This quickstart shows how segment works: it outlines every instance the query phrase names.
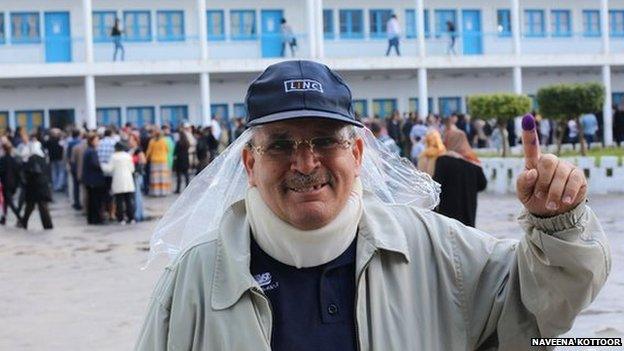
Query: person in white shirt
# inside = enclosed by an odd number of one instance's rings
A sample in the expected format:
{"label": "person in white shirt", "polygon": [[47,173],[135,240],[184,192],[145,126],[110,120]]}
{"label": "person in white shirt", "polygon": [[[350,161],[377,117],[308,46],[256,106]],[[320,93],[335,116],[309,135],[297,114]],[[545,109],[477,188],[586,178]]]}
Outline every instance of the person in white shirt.
{"label": "person in white shirt", "polygon": [[386,55],[388,57],[393,46],[398,57],[400,56],[399,45],[399,40],[401,32],[400,31],[400,26],[396,15],[392,14],[391,18],[387,21],[386,25],[386,29],[388,38],[388,46]]}
{"label": "person in white shirt", "polygon": [[135,211],[134,197],[135,187],[133,174],[135,169],[132,157],[129,153],[125,151],[126,147],[123,143],[117,142],[114,146],[115,151],[111,156],[109,162],[100,165],[104,172],[112,175],[112,180],[111,189],[114,196],[116,207],[116,217],[119,224],[134,223],[135,221],[134,215]]}

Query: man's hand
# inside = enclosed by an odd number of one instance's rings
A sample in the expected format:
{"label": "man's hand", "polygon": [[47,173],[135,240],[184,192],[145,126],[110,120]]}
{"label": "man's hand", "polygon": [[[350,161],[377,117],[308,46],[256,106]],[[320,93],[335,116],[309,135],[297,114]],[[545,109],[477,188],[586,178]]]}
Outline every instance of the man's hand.
{"label": "man's hand", "polygon": [[582,170],[570,163],[550,154],[541,155],[535,121],[532,115],[525,115],[522,121],[523,132],[522,139],[524,149],[525,169],[517,180],[517,197],[531,214],[542,217],[550,217],[570,211],[585,199],[587,188],[587,182]]}

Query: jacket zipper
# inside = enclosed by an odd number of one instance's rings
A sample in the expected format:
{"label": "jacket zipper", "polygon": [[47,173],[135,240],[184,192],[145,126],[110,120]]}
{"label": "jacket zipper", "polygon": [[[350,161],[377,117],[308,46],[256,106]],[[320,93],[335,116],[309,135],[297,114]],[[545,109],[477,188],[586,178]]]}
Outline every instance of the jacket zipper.
{"label": "jacket zipper", "polygon": [[270,324],[269,327],[270,327],[268,335],[268,344],[270,350],[272,348],[271,343],[273,336],[273,319],[272,321],[273,311],[272,306],[270,300],[264,294],[264,292],[254,287],[251,290],[266,302],[269,308],[270,316],[269,320]]}
{"label": "jacket zipper", "polygon": [[357,344],[356,342],[357,350],[359,351],[361,350],[359,330],[359,325],[357,317],[358,307],[359,291],[359,287],[361,279],[363,275],[366,271],[369,265],[372,260],[373,256],[371,254],[371,256],[365,264],[362,270],[358,276],[358,278],[356,282],[355,303],[354,316],[355,328],[356,332]]}

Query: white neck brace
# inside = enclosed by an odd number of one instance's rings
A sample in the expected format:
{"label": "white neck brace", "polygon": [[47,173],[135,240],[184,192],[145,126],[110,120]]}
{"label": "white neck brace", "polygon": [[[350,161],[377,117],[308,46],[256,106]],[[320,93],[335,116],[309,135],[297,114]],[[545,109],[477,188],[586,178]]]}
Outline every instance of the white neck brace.
{"label": "white neck brace", "polygon": [[249,188],[245,199],[247,215],[254,238],[262,250],[275,259],[285,264],[299,268],[317,266],[330,262],[342,254],[349,246],[355,238],[358,224],[362,214],[362,187],[360,179],[356,177],[351,194],[338,216],[325,226],[318,229],[305,231],[298,229],[279,218],[265,203],[256,187]]}

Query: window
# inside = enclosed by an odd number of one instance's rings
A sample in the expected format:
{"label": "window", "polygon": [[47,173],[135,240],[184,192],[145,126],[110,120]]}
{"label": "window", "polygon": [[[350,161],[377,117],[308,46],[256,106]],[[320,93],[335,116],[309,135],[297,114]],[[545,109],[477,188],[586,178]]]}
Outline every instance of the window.
{"label": "window", "polygon": [[382,118],[386,118],[391,116],[396,109],[396,99],[373,99],[373,115]]}
{"label": "window", "polygon": [[29,132],[33,131],[37,128],[43,125],[43,120],[44,112],[40,110],[35,111],[16,111],[15,114],[17,125],[25,129]]}
{"label": "window", "polygon": [[40,42],[40,33],[39,14],[34,12],[29,13],[11,13],[11,39],[13,43],[36,43]]}
{"label": "window", "polygon": [[254,10],[232,10],[230,14],[231,30],[231,35],[232,39],[237,40],[256,40],[256,14]]}
{"label": "window", "polygon": [[339,10],[340,32],[340,37],[347,39],[358,39],[363,38],[363,10]]}
{"label": "window", "polygon": [[524,10],[524,30],[525,36],[530,37],[542,37],[545,35],[544,20],[544,10]]}
{"label": "window", "polygon": [[461,97],[440,97],[438,101],[439,105],[439,109],[440,115],[444,117],[449,116],[454,113],[459,113],[461,108]]}
{"label": "window", "polygon": [[93,31],[93,40],[96,42],[100,42],[111,41],[112,39],[110,34],[116,17],[116,12],[112,11],[93,11],[93,21],[92,25]]}
{"label": "window", "polygon": [[247,111],[244,103],[235,103],[234,106],[234,117],[237,118],[246,118],[247,116]]}
{"label": "window", "polygon": [[[417,98],[409,98],[409,111],[407,112],[418,112],[419,105],[419,99]],[[432,113],[433,111],[433,100],[430,96],[427,100],[428,102],[428,113]]]}
{"label": "window", "polygon": [[392,10],[386,9],[374,9],[369,11],[369,17],[370,15],[369,24],[369,30],[371,38],[385,38],[387,31],[386,25],[388,21],[392,15]]}
{"label": "window", "polygon": [[333,39],[334,37],[334,25],[333,10],[329,9],[324,9],[323,12],[323,28],[324,38],[327,39]]}
{"label": "window", "polygon": [[624,10],[609,10],[609,16],[610,36],[624,36]]}
{"label": "window", "polygon": [[161,106],[161,125],[168,125],[174,130],[182,123],[188,120],[188,109],[186,105],[174,105],[172,106]]}
{"label": "window", "polygon": [[97,125],[102,126],[111,126],[109,125],[120,126],[121,124],[121,108],[96,108],[96,121]]}
{"label": "window", "polygon": [[559,37],[567,37],[571,36],[571,19],[569,10],[551,10],[551,32],[552,36]]}
{"label": "window", "polygon": [[208,29],[207,31],[209,40],[225,40],[224,25],[224,12],[220,10],[208,10],[207,13],[207,23]]}
{"label": "window", "polygon": [[453,26],[457,33],[456,14],[454,10],[435,10],[435,14],[436,36],[438,37],[449,32],[448,23],[449,21]]}
{"label": "window", "polygon": [[597,37],[601,35],[600,20],[600,15],[599,10],[583,10],[583,35],[587,37]]}
{"label": "window", "polygon": [[132,123],[132,125],[139,128],[147,124],[155,124],[155,112],[154,107],[128,107],[126,113],[127,111],[126,122],[128,123]]}
{"label": "window", "polygon": [[613,105],[620,106],[621,103],[624,102],[624,92],[613,92],[612,95],[612,101]]}
{"label": "window", "polygon": [[499,37],[507,37],[511,36],[511,24],[510,9],[498,9],[497,12],[497,31]]}
{"label": "window", "polygon": [[[412,9],[406,9],[406,16],[405,20],[406,26],[406,38],[417,38],[417,22],[416,11]],[[429,18],[429,10],[425,9],[424,12],[424,23],[425,37],[430,37]]]}
{"label": "window", "polygon": [[149,41],[152,39],[151,28],[151,19],[149,11],[125,11],[124,14],[124,19],[123,28],[125,35],[126,40],[131,41]]}
{"label": "window", "polygon": [[6,131],[9,127],[9,115],[7,111],[0,111],[0,132],[2,132]]}
{"label": "window", "polygon": [[353,109],[356,115],[357,116],[361,118],[368,117],[368,107],[367,100],[363,99],[352,100]]}
{"label": "window", "polygon": [[4,17],[4,13],[0,12],[0,44],[4,44],[5,42],[5,28]]}
{"label": "window", "polygon": [[158,24],[157,36],[159,41],[182,41],[185,39],[184,22],[184,11],[157,11],[157,26]]}

